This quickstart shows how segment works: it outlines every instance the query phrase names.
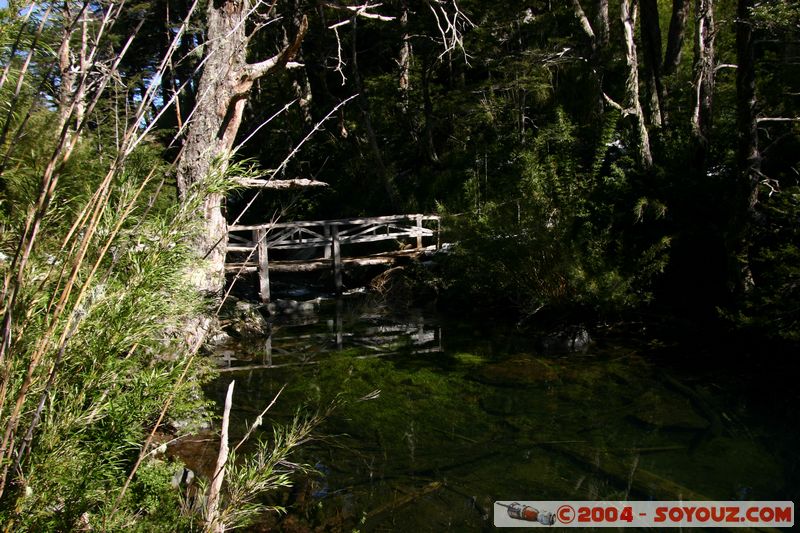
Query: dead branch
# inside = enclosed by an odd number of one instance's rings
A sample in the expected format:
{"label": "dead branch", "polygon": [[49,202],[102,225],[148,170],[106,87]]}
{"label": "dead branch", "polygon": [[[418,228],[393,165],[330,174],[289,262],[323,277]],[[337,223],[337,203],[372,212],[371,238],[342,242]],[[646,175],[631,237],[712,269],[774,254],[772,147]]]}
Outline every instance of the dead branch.
{"label": "dead branch", "polygon": [[[396,17],[392,16],[382,15],[378,13],[374,13],[369,10],[371,10],[382,6],[382,3],[372,4],[368,2],[359,6],[349,6],[337,4],[329,2],[322,3],[322,6],[351,13],[355,16],[370,19],[384,21],[390,21],[395,20]],[[329,29],[348,24],[353,20],[350,18],[330,26]]]}
{"label": "dead branch", "polygon": [[800,122],[800,117],[760,117],[756,119],[758,124],[765,123],[781,123]]}
{"label": "dead branch", "polygon": [[329,187],[328,183],[320,181],[304,178],[263,180],[255,178],[238,178],[233,181],[239,185],[250,188],[256,188],[276,190],[283,190],[298,189],[310,187]]}
{"label": "dead branch", "polygon": [[273,70],[279,67],[284,66],[295,57],[298,51],[308,29],[308,20],[307,16],[303,16],[294,41],[285,47],[276,55],[262,62],[246,65],[245,76],[248,81],[254,81],[264,76]]}
{"label": "dead branch", "polygon": [[[457,49],[462,51],[465,61],[468,61],[468,55],[464,47],[463,40],[463,32],[476,26],[460,9],[455,0],[451,2],[446,2],[443,0],[430,0],[428,6],[433,14],[442,39],[443,50],[439,57],[439,59],[452,52]],[[449,4],[452,11],[450,14],[446,6]]]}
{"label": "dead branch", "polygon": [[603,93],[604,100],[613,108],[617,110],[621,113],[623,117],[635,113],[635,110],[630,108],[624,108],[605,93]]}
{"label": "dead branch", "polygon": [[224,524],[219,522],[219,496],[225,474],[225,470],[229,455],[228,434],[231,406],[235,380],[232,380],[228,388],[224,408],[220,439],[220,447],[212,481],[208,488],[207,499],[206,531],[219,532],[225,531]]}

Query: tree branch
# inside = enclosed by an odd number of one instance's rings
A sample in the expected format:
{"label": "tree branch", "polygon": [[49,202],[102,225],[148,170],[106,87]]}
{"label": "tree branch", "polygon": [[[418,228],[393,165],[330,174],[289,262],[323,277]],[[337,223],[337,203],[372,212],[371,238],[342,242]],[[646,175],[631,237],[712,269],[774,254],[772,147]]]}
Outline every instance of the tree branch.
{"label": "tree branch", "polygon": [[246,80],[252,82],[266,75],[277,68],[284,66],[294,58],[298,51],[308,29],[308,20],[306,16],[303,16],[294,41],[274,56],[262,62],[246,65],[244,75]]}
{"label": "tree branch", "polygon": [[619,111],[623,116],[627,116],[634,113],[635,110],[628,108],[624,108],[605,93],[603,93],[604,100],[613,108]]}
{"label": "tree branch", "polygon": [[[351,12],[358,16],[369,19],[374,19],[384,21],[392,21],[397,17],[384,15],[369,12],[368,10],[382,6],[382,3],[372,4],[368,2],[359,6],[351,6],[341,5],[330,2],[326,2],[321,5],[329,8]],[[337,24],[342,25],[350,23],[350,20],[346,20]]]}
{"label": "tree branch", "polygon": [[275,189],[283,190],[292,189],[297,189],[309,187],[328,187],[329,183],[305,178],[283,179],[262,180],[255,178],[238,178],[233,181],[237,184],[248,188]]}
{"label": "tree branch", "polygon": [[800,117],[761,117],[757,118],[757,123],[764,123],[773,122],[777,123],[788,122],[800,122]]}

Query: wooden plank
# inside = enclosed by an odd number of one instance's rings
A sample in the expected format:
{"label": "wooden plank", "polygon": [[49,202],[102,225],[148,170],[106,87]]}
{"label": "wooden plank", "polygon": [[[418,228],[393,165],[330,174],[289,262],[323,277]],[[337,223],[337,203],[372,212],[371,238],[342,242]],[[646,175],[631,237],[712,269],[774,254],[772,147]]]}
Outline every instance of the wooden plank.
{"label": "wooden plank", "polygon": [[375,235],[376,231],[387,224],[363,224],[361,225],[352,225],[346,229],[340,228],[340,238],[347,236],[354,236],[363,235],[367,234],[371,232]]}
{"label": "wooden plank", "polygon": [[325,246],[331,239],[306,239],[304,242],[290,241],[285,240],[279,243],[274,244],[271,242],[268,243],[271,249],[279,249],[283,250],[300,249],[312,248]]}
{"label": "wooden plank", "polygon": [[[397,240],[404,237],[412,238],[423,236],[434,236],[432,231],[428,233],[424,232],[420,234],[413,230],[381,235],[369,235],[354,237],[344,237],[340,236],[339,241],[342,244],[353,244],[384,241],[387,240]],[[293,249],[302,249],[327,246],[330,240],[325,241],[320,239],[309,240],[302,243],[283,243],[275,244],[269,243],[269,247],[272,249],[288,250]]]}
{"label": "wooden plank", "polygon": [[[271,245],[282,242],[283,241],[289,239],[294,235],[298,228],[291,227],[281,232],[276,235],[272,235],[269,239]],[[271,231],[277,228],[263,228]]]}
{"label": "wooden plank", "polygon": [[252,265],[248,265],[240,263],[230,263],[225,265],[226,272],[241,272],[245,273],[256,272],[258,271],[258,266]]}
{"label": "wooden plank", "polygon": [[[414,257],[420,254],[419,250],[409,249],[362,257],[348,258],[340,258],[343,268],[353,265],[362,266],[392,265],[401,257]],[[331,268],[331,258],[324,259],[320,259],[289,261],[269,261],[269,268],[271,272],[309,272]],[[226,264],[226,271],[237,271],[241,268],[243,272],[256,272],[258,267],[256,262],[241,263],[241,262]]]}
{"label": "wooden plank", "polygon": [[423,231],[422,222],[422,214],[416,215],[417,238],[417,243],[416,248],[421,250],[422,246],[422,229]]}
{"label": "wooden plank", "polygon": [[[356,225],[373,224],[377,224],[389,222],[412,222],[416,221],[417,214],[411,215],[395,215],[376,217],[352,218],[326,220],[322,221],[300,221],[280,223],[266,223],[255,225],[233,225],[228,228],[229,231],[244,231],[258,229],[273,229],[297,227],[309,227],[329,225],[345,225],[352,224]],[[422,215],[423,221],[430,221],[439,220],[440,217],[436,215]]]}
{"label": "wooden plank", "polygon": [[269,272],[268,253],[268,247],[266,237],[266,231],[262,229],[254,230],[254,238],[257,244],[259,283],[259,294],[262,302],[267,304],[270,300]]}
{"label": "wooden plank", "polygon": [[[271,272],[278,272],[282,273],[291,272],[309,272],[328,269],[332,268],[332,259],[325,259],[327,260],[271,262],[270,267]],[[341,260],[342,268],[353,265],[364,266],[391,265],[398,259],[395,257],[366,257],[364,258],[349,258]]]}
{"label": "wooden plank", "polygon": [[240,243],[248,243],[252,242],[249,239],[229,233],[229,241],[232,241]]}

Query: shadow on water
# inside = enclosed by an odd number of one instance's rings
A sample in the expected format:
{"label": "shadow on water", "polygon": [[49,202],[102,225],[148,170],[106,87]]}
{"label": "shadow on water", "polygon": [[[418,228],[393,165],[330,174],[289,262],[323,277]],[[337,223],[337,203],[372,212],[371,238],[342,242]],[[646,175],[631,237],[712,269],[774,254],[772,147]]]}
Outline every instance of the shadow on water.
{"label": "shadow on water", "polygon": [[337,399],[341,404],[318,430],[325,437],[304,447],[301,459],[319,471],[282,500],[292,508],[279,527],[284,530],[457,531],[491,529],[493,500],[748,499],[791,499],[798,494],[795,460],[789,460],[798,433],[759,411],[765,407],[727,386],[723,376],[699,377],[658,366],[642,354],[646,343],[599,341],[580,353],[540,353],[533,339],[486,324],[454,323],[422,310],[391,311],[364,298],[336,302],[318,302],[300,312],[272,320],[272,336],[241,339],[227,350],[226,367],[208,391],[220,404],[230,379],[237,379],[233,426],[240,434],[285,383],[289,385],[270,414],[275,422],[287,422],[298,408],[323,409]]}

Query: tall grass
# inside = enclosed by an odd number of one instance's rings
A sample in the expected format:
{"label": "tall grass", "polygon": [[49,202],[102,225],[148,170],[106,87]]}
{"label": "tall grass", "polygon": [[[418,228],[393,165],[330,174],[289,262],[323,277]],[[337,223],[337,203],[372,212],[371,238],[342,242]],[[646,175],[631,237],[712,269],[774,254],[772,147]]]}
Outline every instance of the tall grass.
{"label": "tall grass", "polygon": [[[181,494],[169,486],[177,466],[154,459],[156,430],[169,420],[196,419],[205,402],[199,387],[212,374],[196,355],[199,345],[188,346],[181,331],[190,318],[206,311],[206,304],[193,288],[188,276],[203,261],[190,246],[195,240],[197,215],[206,195],[229,187],[226,176],[210,175],[177,204],[170,166],[161,160],[159,148],[147,140],[156,119],[148,114],[156,97],[155,85],[144,93],[134,113],[115,117],[115,129],[88,133],[87,127],[99,104],[112,110],[114,98],[127,99],[117,70],[138,28],[110,52],[108,36],[125,2],[110,2],[94,14],[91,23],[83,25],[88,43],[71,98],[53,99],[52,74],[55,69],[55,50],[68,45],[75,20],[52,18],[49,9],[30,2],[26,9],[3,10],[0,17],[0,94],[15,104],[0,108],[0,123],[5,124],[0,145],[0,274],[3,278],[0,341],[0,521],[6,530],[35,531],[86,529],[155,531],[203,527],[202,511],[181,501]],[[253,459],[230,467],[226,505],[285,483],[285,477],[273,478],[271,472],[309,427],[301,424],[284,432],[272,451],[265,445]],[[241,524],[252,518],[252,505],[236,512],[228,522]],[[163,74],[172,57],[164,57],[153,80]],[[173,54],[182,31],[178,31],[167,54]],[[243,475],[249,464],[262,471]],[[83,13],[85,5],[77,3],[74,13]]]}

